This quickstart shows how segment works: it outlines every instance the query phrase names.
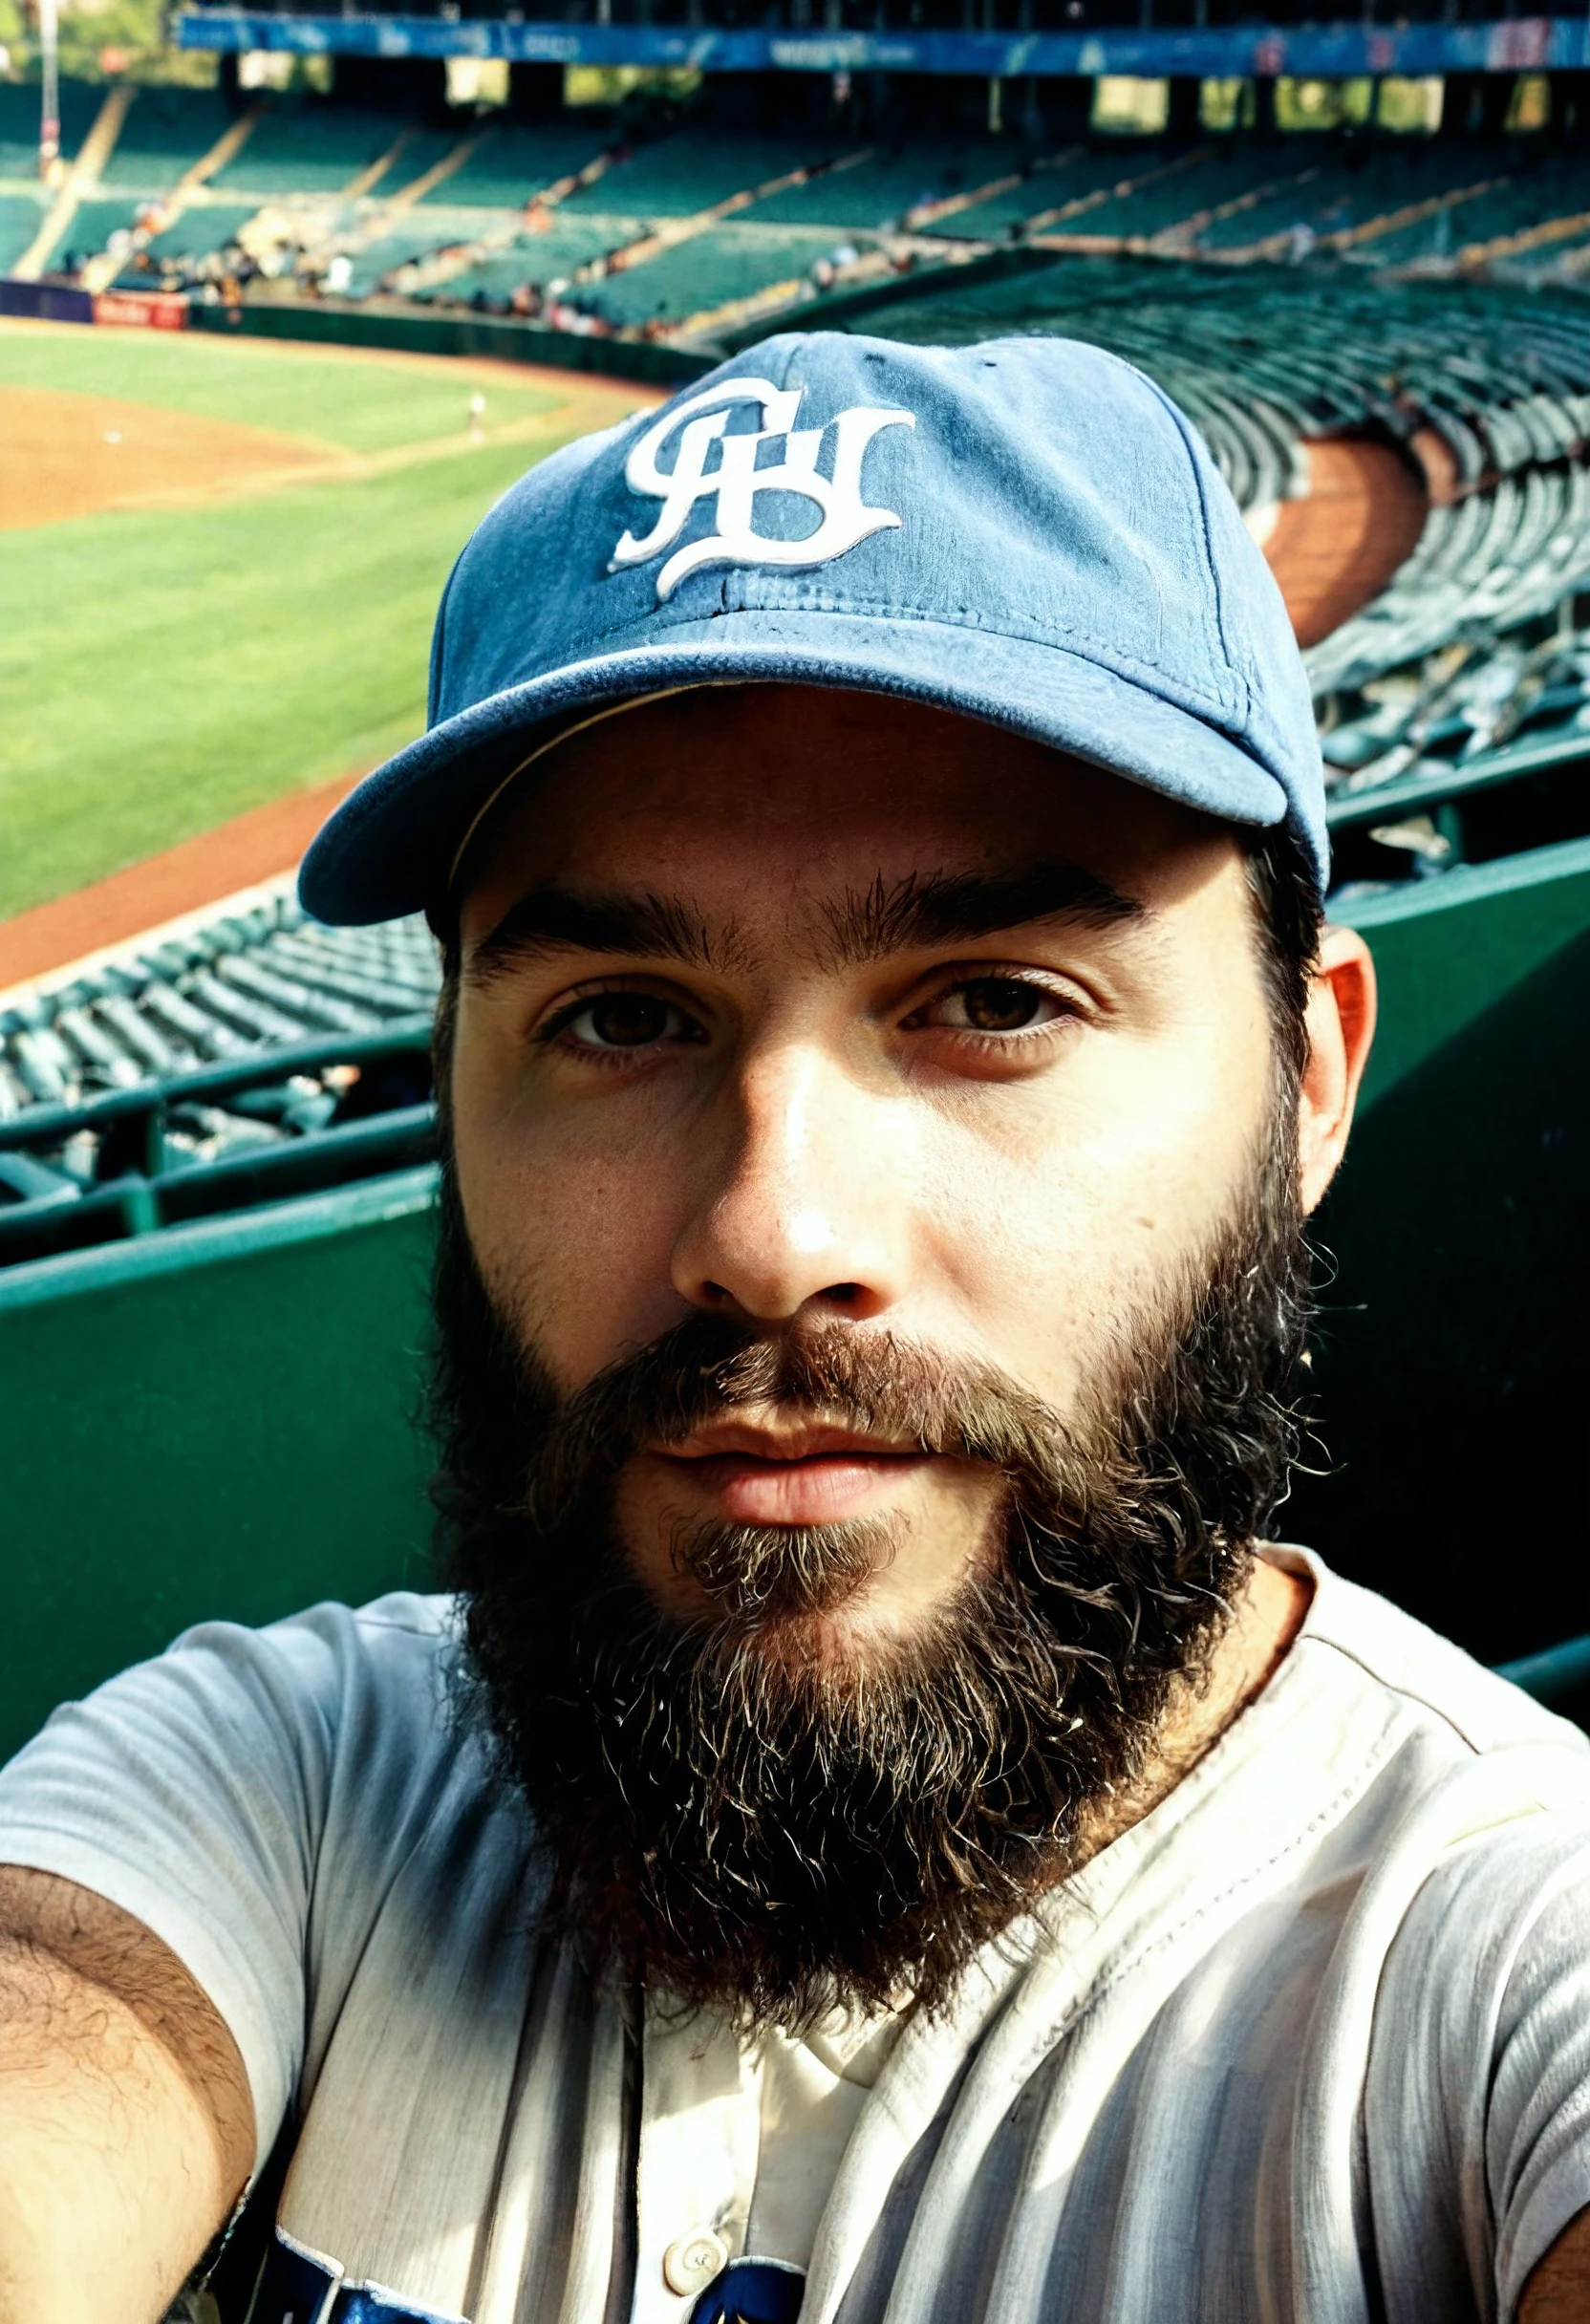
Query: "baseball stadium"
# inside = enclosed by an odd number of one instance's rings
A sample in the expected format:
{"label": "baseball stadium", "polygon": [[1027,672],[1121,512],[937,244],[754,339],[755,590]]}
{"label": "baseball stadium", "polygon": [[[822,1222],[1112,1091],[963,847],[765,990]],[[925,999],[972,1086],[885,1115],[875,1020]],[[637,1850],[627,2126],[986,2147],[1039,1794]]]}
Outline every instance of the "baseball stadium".
{"label": "baseball stadium", "polygon": [[[882,2],[781,0],[754,23],[729,0],[602,0],[541,21],[476,0],[425,14],[192,6],[148,32],[41,6],[14,23],[0,103],[0,522],[7,530],[0,952],[0,1300],[12,1588],[36,1617],[7,1649],[6,1738],[202,1614],[262,1622],[318,1595],[359,1601],[424,1569],[423,1310],[434,1173],[428,1026],[438,962],[422,920],[333,930],[305,915],[292,872],[313,830],[359,776],[423,728],[426,640],[440,585],[473,526],[514,479],[562,444],[634,415],[773,332],[820,328],[931,346],[1054,332],[1127,356],[1190,414],[1280,584],[1307,665],[1328,777],[1334,916],[1369,938],[1384,998],[1361,1127],[1319,1232],[1330,1264],[1312,1357],[1317,1454],[1294,1495],[1300,1537],[1557,1701],[1590,1700],[1582,1523],[1559,1499],[1582,1409],[1590,909],[1590,47],[1583,15],[1506,16],[1474,0],[1404,19],[1238,18],[1217,0]],[[1497,1547],[1526,1536],[1548,1547],[1514,1579]]]}
{"label": "baseball stadium", "polygon": [[11,1615],[0,1651],[0,2324],[1590,2324],[1590,1564],[1579,1471],[1590,1268],[1590,13],[1509,0],[1372,0],[1325,17],[1286,0],[0,0],[0,1427]]}

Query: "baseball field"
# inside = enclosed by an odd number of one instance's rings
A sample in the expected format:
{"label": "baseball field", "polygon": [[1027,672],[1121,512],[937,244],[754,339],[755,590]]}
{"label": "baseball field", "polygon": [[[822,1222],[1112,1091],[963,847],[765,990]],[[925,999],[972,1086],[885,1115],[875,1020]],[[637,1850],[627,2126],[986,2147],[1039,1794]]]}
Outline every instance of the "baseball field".
{"label": "baseball field", "polygon": [[364,768],[421,728],[429,627],[444,574],[474,523],[521,472],[561,443],[654,399],[636,386],[501,363],[226,340],[216,335],[25,324],[0,325],[0,529],[7,533],[0,674],[7,708],[0,729],[0,918],[70,893],[270,802]]}

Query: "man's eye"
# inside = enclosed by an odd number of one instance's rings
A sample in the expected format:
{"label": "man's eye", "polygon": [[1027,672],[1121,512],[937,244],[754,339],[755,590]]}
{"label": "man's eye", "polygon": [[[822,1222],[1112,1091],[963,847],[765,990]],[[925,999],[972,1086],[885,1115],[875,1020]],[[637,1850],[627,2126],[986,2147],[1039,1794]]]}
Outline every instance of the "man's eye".
{"label": "man's eye", "polygon": [[995,1034],[1022,1032],[1054,1021],[1062,1012],[1056,997],[1042,987],[1017,979],[982,978],[967,981],[942,996],[933,1011],[938,1022],[951,1028]]}
{"label": "man's eye", "polygon": [[691,1040],[698,1030],[680,1008],[667,1001],[643,993],[617,992],[591,997],[563,1015],[549,1030],[552,1035],[594,1050],[636,1050],[667,1040]]}

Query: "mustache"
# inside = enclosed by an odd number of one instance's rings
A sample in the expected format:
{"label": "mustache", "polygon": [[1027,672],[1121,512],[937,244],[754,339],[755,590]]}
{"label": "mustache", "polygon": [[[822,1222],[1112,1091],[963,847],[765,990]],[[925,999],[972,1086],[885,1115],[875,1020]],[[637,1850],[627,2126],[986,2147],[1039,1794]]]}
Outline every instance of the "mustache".
{"label": "mustache", "polygon": [[1045,1403],[992,1364],[954,1359],[886,1329],[833,1323],[796,1326],[773,1337],[710,1315],[689,1317],[634,1354],[615,1361],[548,1412],[526,1484],[524,1513],[539,1525],[555,1522],[590,1491],[610,1481],[638,1449],[681,1443],[700,1428],[741,1410],[769,1408],[929,1453],[985,1465],[1014,1478],[1035,1471],[1050,1476],[1067,1429]]}
{"label": "mustache", "polygon": [[[513,1300],[495,1299],[472,1251],[452,1171],[443,1173],[436,1282],[437,1543],[446,1582],[461,1592],[460,1716],[491,1738],[499,1770],[529,1802],[553,1878],[548,1926],[596,1979],[653,1981],[687,2008],[710,2003],[746,2029],[806,2026],[835,2002],[893,2007],[904,1985],[928,2012],[944,2006],[977,1947],[998,1937],[1089,1854],[1098,1817],[1138,1783],[1176,1689],[1199,1685],[1257,1538],[1283,1493],[1296,1435],[1289,1392],[1306,1315],[1306,1276],[1284,1108],[1245,1195],[1206,1251],[1165,1275],[1109,1331],[1085,1334],[1086,1389],[1062,1415],[992,1366],[953,1360],[880,1320],[755,1329],[695,1315],[567,1396]],[[713,1608],[700,1623],[667,1615],[635,1576],[615,1519],[615,1474],[642,1445],[663,1446],[759,1403],[796,1417],[998,1468],[1004,1482],[981,1562],[932,1621],[851,1657],[811,1626],[895,1545],[834,1528],[702,1528],[686,1542]]]}

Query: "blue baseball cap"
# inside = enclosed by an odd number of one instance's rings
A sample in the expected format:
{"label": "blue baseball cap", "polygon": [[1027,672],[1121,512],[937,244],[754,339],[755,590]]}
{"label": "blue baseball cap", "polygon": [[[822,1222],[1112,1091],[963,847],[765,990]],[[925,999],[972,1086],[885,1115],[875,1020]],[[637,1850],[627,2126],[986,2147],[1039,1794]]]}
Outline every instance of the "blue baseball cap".
{"label": "blue baseball cap", "polygon": [[1197,433],[1154,382],[1117,357],[1084,342],[1032,335],[946,350],[821,332],[774,337],[622,425],[570,443],[533,468],[485,517],[455,564],[435,626],[427,733],[364,780],[319,832],[301,868],[306,910],[329,923],[369,923],[441,902],[469,834],[507,782],[569,729],[655,695],[715,683],[774,681],[850,688],[931,703],[1030,737],[1235,825],[1292,828],[1324,884],[1328,861],[1321,764],[1307,681],[1277,586]]}

